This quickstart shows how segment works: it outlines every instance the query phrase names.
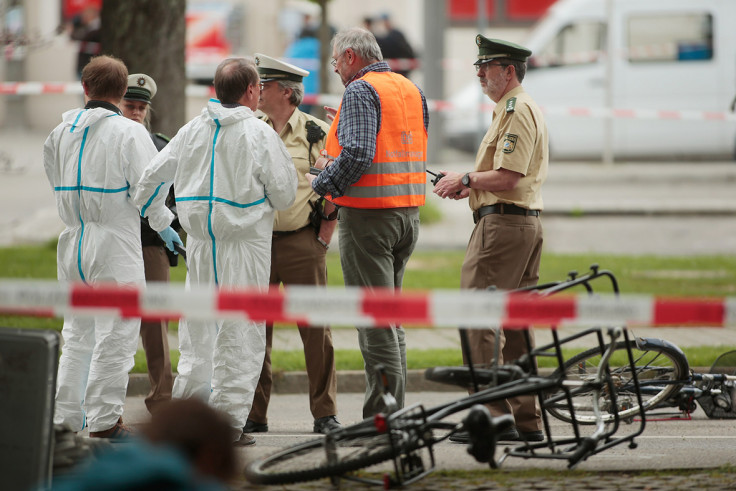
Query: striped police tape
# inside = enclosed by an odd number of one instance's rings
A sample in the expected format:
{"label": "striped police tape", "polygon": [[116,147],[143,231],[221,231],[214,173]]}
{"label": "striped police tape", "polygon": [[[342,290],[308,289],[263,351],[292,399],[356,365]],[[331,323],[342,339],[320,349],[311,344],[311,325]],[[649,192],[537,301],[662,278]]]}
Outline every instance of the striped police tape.
{"label": "striped police tape", "polygon": [[199,287],[186,288],[180,284],[150,284],[145,287],[138,287],[103,284],[90,285],[43,280],[0,279],[0,313],[50,317],[68,315],[122,317],[143,317],[147,319],[174,319],[185,318],[197,320],[230,319],[281,322],[302,322],[312,325],[384,326],[388,324],[431,326],[442,328],[486,328],[499,325],[510,327],[530,325],[541,326],[575,325],[587,327],[598,326],[736,326],[736,297],[718,298],[667,298],[642,295],[559,295],[543,297],[537,294],[473,290],[394,291],[353,288],[290,286],[283,289],[258,290],[245,288],[234,289]]}
{"label": "striped police tape", "polygon": [[[625,119],[708,121],[736,121],[736,114],[727,112],[688,110],[675,110],[636,108],[579,107],[557,106],[541,106],[542,111],[548,115],[559,115],[578,118],[587,118],[600,119],[604,118]],[[0,82],[0,95],[83,94],[82,87],[78,82],[72,83],[48,82]],[[316,105],[326,105],[336,107],[340,102],[341,96],[333,94],[304,94],[303,104]],[[187,85],[185,94],[190,97],[215,97],[214,87],[199,85]],[[450,112],[459,110],[452,102],[443,100],[427,100],[429,111]],[[475,111],[491,112],[496,105],[489,102],[475,106]]]}

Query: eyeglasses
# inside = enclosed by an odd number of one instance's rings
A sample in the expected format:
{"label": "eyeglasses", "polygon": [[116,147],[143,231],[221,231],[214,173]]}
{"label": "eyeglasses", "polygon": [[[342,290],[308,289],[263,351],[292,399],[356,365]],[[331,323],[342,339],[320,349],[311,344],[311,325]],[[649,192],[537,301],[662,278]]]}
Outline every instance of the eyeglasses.
{"label": "eyeglasses", "polygon": [[486,67],[497,66],[504,67],[504,68],[509,66],[511,64],[505,63],[496,63],[488,62],[478,65],[476,65],[476,72],[478,72],[482,70]]}
{"label": "eyeglasses", "polygon": [[345,54],[345,51],[344,51],[336,57],[331,60],[330,63],[334,69],[335,68],[340,57]]}

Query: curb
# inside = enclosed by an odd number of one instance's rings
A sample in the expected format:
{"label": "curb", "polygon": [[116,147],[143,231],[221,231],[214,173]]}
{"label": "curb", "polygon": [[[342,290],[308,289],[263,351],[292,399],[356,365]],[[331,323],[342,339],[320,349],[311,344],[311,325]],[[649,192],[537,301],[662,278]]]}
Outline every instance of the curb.
{"label": "curb", "polygon": [[[306,372],[301,371],[293,372],[274,372],[273,379],[272,394],[308,394],[309,383]],[[414,392],[430,391],[435,392],[465,392],[463,388],[429,381],[424,378],[424,370],[409,370],[407,374],[407,390]],[[364,370],[342,370],[337,372],[337,393],[364,393],[366,384]],[[147,374],[130,374],[126,397],[139,397],[146,396],[150,390],[150,383]]]}
{"label": "curb", "polygon": [[686,216],[701,216],[705,215],[714,216],[732,216],[736,215],[736,209],[729,203],[723,203],[723,206],[717,207],[705,207],[683,208],[662,206],[659,208],[655,208],[643,206],[637,209],[619,208],[598,208],[586,209],[583,204],[578,208],[556,208],[543,210],[542,217],[548,217],[552,216],[557,217],[576,218],[605,216],[616,217],[642,217],[665,216],[681,217]]}
{"label": "curb", "polygon": [[[308,394],[309,382],[305,371],[295,371],[293,372],[274,372],[273,379],[272,394]],[[426,380],[424,376],[425,369],[409,370],[407,374],[407,391],[416,392],[455,392],[466,393],[466,390],[458,386],[443,384]],[[365,375],[363,370],[339,370],[337,374],[337,393],[356,393],[363,394],[365,390]],[[150,383],[147,374],[137,374],[130,374],[126,397],[144,397],[150,392]],[[690,367],[691,370],[697,373],[710,373],[710,367]],[[552,369],[539,369],[540,376],[551,375]]]}

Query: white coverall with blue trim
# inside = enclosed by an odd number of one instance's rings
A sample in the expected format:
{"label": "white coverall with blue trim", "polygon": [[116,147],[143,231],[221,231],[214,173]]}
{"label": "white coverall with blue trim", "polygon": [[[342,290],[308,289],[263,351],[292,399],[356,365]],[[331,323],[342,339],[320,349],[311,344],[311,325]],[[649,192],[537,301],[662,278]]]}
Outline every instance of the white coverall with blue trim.
{"label": "white coverall with blue trim", "polygon": [[[57,274],[60,282],[107,282],[140,286],[145,284],[140,239],[140,217],[131,197],[144,168],[158,152],[143,126],[104,108],[99,107],[91,109],[74,109],[63,114],[61,124],[54,129],[44,143],[44,164],[46,173],[55,193],[59,215],[66,226],[59,238],[57,252]],[[91,432],[104,431],[114,426],[122,415],[129,373],[134,364],[134,355],[137,348],[140,319],[82,318],[71,315],[65,317],[62,332],[64,342],[58,373],[54,424],[67,424],[75,431],[83,430],[86,421]],[[159,211],[161,230],[171,222],[173,215],[163,205]]]}
{"label": "white coverall with blue trim", "polygon": [[[164,203],[169,185],[174,184],[179,221],[187,236],[188,271],[186,285],[209,285],[221,288],[253,286],[266,290],[269,284],[272,234],[274,211],[287,208],[294,202],[297,184],[296,172],[290,156],[279,136],[246,106],[227,108],[212,98],[201,114],[182,127],[174,138],[153,160],[141,179],[135,200],[153,227],[161,226],[166,220],[153,205]],[[237,441],[249,413],[265,354],[265,323],[235,320],[205,322],[182,319],[179,326],[180,359],[172,396],[177,398],[198,397],[230,415]]]}

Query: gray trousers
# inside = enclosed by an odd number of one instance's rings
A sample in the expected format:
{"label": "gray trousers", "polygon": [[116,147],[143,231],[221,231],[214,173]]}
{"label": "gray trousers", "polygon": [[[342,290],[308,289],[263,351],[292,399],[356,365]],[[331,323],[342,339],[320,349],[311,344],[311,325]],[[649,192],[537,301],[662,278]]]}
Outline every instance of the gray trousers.
{"label": "gray trousers", "polygon": [[[376,287],[401,289],[406,265],[418,239],[419,223],[419,212],[417,207],[384,209],[359,209],[342,207],[339,211],[339,244],[345,286]],[[385,367],[389,388],[401,408],[404,404],[407,378],[405,334],[402,327],[393,325],[381,327],[357,327],[359,344],[364,361],[366,384],[363,412],[364,419],[386,409],[382,397],[382,389],[375,372],[376,365],[380,364]]]}

